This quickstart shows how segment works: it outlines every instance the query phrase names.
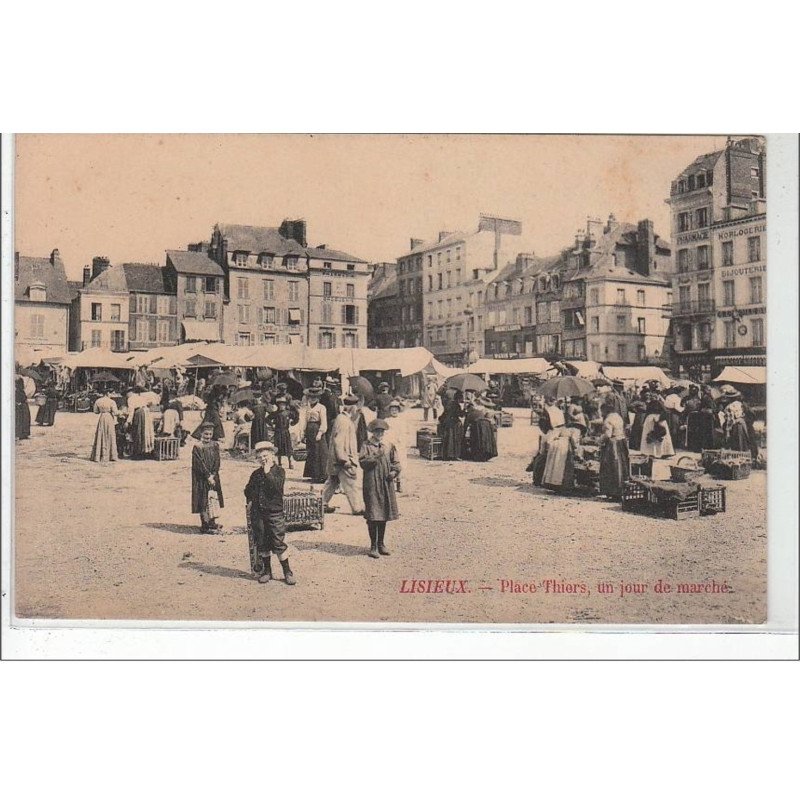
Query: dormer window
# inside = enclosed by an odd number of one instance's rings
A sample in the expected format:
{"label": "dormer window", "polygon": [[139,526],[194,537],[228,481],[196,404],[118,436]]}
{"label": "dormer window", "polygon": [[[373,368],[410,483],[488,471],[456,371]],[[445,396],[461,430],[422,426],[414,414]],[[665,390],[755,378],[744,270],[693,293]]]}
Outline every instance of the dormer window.
{"label": "dormer window", "polygon": [[31,301],[40,302],[46,302],[47,298],[47,293],[45,285],[42,283],[35,283],[30,285],[29,290],[29,297]]}
{"label": "dormer window", "polygon": [[294,255],[286,255],[283,260],[283,265],[287,267],[294,268],[298,265],[298,256]]}
{"label": "dormer window", "polygon": [[260,254],[259,261],[261,267],[267,269],[272,268],[274,261],[274,254],[265,252]]}
{"label": "dormer window", "polygon": [[323,263],[323,268],[326,270],[331,270],[332,268],[332,262],[328,261],[324,262]]}
{"label": "dormer window", "polygon": [[689,191],[691,191],[695,189],[695,176],[691,174],[688,178],[688,187]]}
{"label": "dormer window", "polygon": [[558,276],[554,275],[551,282],[553,291],[554,290],[558,290],[559,286],[559,280]]}
{"label": "dormer window", "polygon": [[234,253],[234,262],[235,266],[243,268],[247,266],[248,258],[248,253],[246,252],[238,251]]}
{"label": "dormer window", "polygon": [[547,276],[543,276],[539,278],[539,292],[547,292],[547,287],[548,281]]}
{"label": "dormer window", "polygon": [[705,187],[706,180],[705,173],[699,173],[696,178],[697,184],[697,188],[701,188]]}

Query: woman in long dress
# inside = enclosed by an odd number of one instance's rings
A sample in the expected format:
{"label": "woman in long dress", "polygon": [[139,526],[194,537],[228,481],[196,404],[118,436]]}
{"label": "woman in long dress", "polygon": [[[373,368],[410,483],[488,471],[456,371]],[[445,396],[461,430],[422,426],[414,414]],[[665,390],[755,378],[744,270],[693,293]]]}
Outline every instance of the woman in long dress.
{"label": "woman in long dress", "polygon": [[542,477],[542,487],[559,492],[568,492],[574,490],[574,466],[575,458],[581,454],[581,431],[586,429],[578,420],[579,409],[571,414],[569,418],[570,425],[557,425],[548,436],[546,460]]}
{"label": "woman in long dress", "polygon": [[253,407],[253,419],[251,423],[251,439],[253,444],[267,440],[267,432],[268,428],[267,421],[269,410],[263,396],[258,396]]}
{"label": "woman in long dress", "polygon": [[15,439],[26,439],[30,438],[31,419],[27,396],[25,391],[23,378],[17,377],[15,383]]}
{"label": "woman in long dress", "polygon": [[498,456],[496,428],[489,416],[488,410],[477,400],[467,413],[465,423],[469,430],[469,438],[470,444],[469,457],[471,461],[485,462]]}
{"label": "woman in long dress", "polygon": [[369,438],[359,452],[359,462],[363,472],[363,496],[365,508],[365,516],[371,542],[370,557],[377,558],[391,554],[385,546],[385,530],[387,521],[399,519],[399,514],[395,489],[395,483],[400,474],[401,469],[395,446],[385,442],[383,438],[388,426],[385,420],[375,419],[369,425]]}
{"label": "woman in long dress", "polygon": [[118,452],[116,434],[116,417],[118,410],[116,403],[111,397],[111,390],[107,390],[104,395],[94,402],[93,412],[99,415],[90,459],[97,462],[114,461],[118,460]]}
{"label": "woman in long dress", "polygon": [[723,409],[724,419],[725,448],[742,452],[751,452],[751,440],[748,428],[744,404],[743,404],[738,393],[726,395],[733,398]]}
{"label": "woman in long dress", "polygon": [[646,403],[643,399],[639,398],[633,401],[630,405],[630,411],[634,416],[629,431],[628,445],[631,450],[641,451],[642,443],[642,433],[645,420],[647,416],[647,407]]}
{"label": "woman in long dress", "polygon": [[224,400],[225,387],[216,385],[211,387],[209,394],[206,400],[206,406],[203,418],[197,428],[191,434],[193,438],[200,440],[203,425],[210,422],[213,426],[213,440],[221,442],[225,440],[225,433],[222,420],[221,411]]}
{"label": "woman in long dress", "polygon": [[45,402],[39,409],[35,420],[37,425],[46,426],[53,426],[58,406],[59,399],[57,390],[55,386],[52,382],[48,382],[45,386],[44,390]]}
{"label": "woman in long dress", "polygon": [[462,459],[462,448],[464,433],[464,428],[461,420],[464,415],[464,411],[456,396],[445,400],[445,406],[438,422],[438,432],[442,442],[442,461],[456,461]]}
{"label": "woman in long dress", "polygon": [[306,393],[309,405],[306,410],[306,425],[305,429],[306,459],[303,476],[310,479],[315,484],[327,482],[327,472],[328,450],[325,435],[327,428],[327,417],[325,408],[319,401],[322,392],[317,389],[308,389]]}
{"label": "woman in long dress", "polygon": [[144,396],[144,391],[140,386],[136,386],[128,401],[128,407],[127,424],[130,428],[131,434],[131,458],[144,458],[153,452],[155,447],[155,436],[153,420],[149,407],[151,398]]}
{"label": "woman in long dress", "polygon": [[647,413],[642,430],[642,439],[640,451],[655,458],[666,458],[675,455],[674,449],[665,411],[662,404],[654,400],[648,404]]}
{"label": "woman in long dress", "polygon": [[218,530],[222,527],[212,519],[209,512],[209,491],[213,489],[217,494],[218,503],[220,508],[224,507],[224,501],[219,473],[221,461],[219,443],[213,440],[214,430],[213,423],[201,424],[201,434],[200,443],[193,448],[191,477],[192,485],[192,500],[191,511],[200,515],[201,523],[201,529],[205,532]]}
{"label": "woman in long dress", "polygon": [[621,498],[624,486],[630,475],[630,462],[628,444],[625,434],[625,427],[623,419],[612,404],[604,404],[601,410],[604,416],[600,453],[599,493],[613,500]]}

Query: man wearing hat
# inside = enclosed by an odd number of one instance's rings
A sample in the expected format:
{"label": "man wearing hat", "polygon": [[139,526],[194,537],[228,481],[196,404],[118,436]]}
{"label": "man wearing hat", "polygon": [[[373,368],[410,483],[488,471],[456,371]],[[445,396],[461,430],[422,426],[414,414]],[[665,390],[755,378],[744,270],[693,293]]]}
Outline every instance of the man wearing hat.
{"label": "man wearing hat", "polygon": [[354,515],[363,515],[363,506],[357,488],[358,453],[356,421],[360,413],[359,398],[353,395],[348,395],[343,399],[344,408],[342,413],[338,414],[333,426],[327,461],[327,477],[322,496],[326,514],[336,511],[329,504],[337,489],[341,488],[347,499]]}
{"label": "man wearing hat", "polygon": [[399,517],[395,488],[395,482],[400,473],[400,467],[394,445],[384,442],[383,438],[388,426],[385,420],[376,419],[368,425],[369,437],[359,452],[359,463],[364,471],[363,484],[363,495],[365,507],[365,513],[371,544],[369,556],[375,558],[391,554],[385,546],[385,531],[386,523]]}
{"label": "man wearing hat", "polygon": [[325,407],[327,416],[328,428],[326,436],[329,446],[333,433],[333,427],[335,420],[339,413],[340,402],[338,391],[338,381],[328,375],[325,379],[325,386],[320,397],[320,403]]}
{"label": "man wearing hat", "polygon": [[254,449],[261,466],[251,474],[244,493],[250,507],[250,519],[258,555],[263,565],[263,570],[258,578],[260,583],[266,583],[272,580],[271,555],[274,552],[281,564],[287,585],[296,585],[296,580],[290,568],[285,540],[286,526],[283,505],[285,470],[275,463],[275,446],[268,442],[257,442]]}
{"label": "man wearing hat", "polygon": [[389,391],[389,384],[386,382],[381,382],[378,387],[378,392],[374,399],[375,410],[376,410],[378,419],[386,419],[389,415],[389,406],[393,399]]}

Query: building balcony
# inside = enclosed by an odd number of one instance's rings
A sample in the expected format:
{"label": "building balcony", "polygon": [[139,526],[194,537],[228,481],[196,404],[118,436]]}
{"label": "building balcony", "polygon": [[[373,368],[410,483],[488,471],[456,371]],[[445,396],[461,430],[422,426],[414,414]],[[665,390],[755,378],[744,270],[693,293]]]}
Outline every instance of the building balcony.
{"label": "building balcony", "polygon": [[672,313],[673,317],[689,316],[713,314],[715,310],[715,301],[711,299],[702,299],[704,300],[684,301],[678,301],[673,303],[672,308]]}

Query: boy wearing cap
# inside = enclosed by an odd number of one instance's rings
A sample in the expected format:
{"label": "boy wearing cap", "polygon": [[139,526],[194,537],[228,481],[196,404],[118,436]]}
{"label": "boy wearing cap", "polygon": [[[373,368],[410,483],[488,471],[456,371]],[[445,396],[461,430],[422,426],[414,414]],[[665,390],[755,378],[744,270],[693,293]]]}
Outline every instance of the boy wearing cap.
{"label": "boy wearing cap", "polygon": [[286,585],[295,585],[296,581],[290,568],[285,540],[286,525],[283,507],[283,498],[285,478],[285,470],[275,463],[275,446],[268,442],[258,442],[254,448],[261,466],[253,472],[244,491],[245,496],[251,507],[250,517],[258,553],[263,562],[263,570],[258,579],[260,583],[267,583],[272,579],[271,562],[271,554],[275,553],[282,566]]}
{"label": "boy wearing cap", "polygon": [[371,544],[369,556],[375,558],[391,554],[385,546],[385,530],[387,522],[399,518],[395,488],[395,482],[401,470],[394,445],[382,441],[388,426],[384,420],[376,419],[368,425],[369,437],[359,453],[359,462],[364,471],[363,490],[365,513]]}

